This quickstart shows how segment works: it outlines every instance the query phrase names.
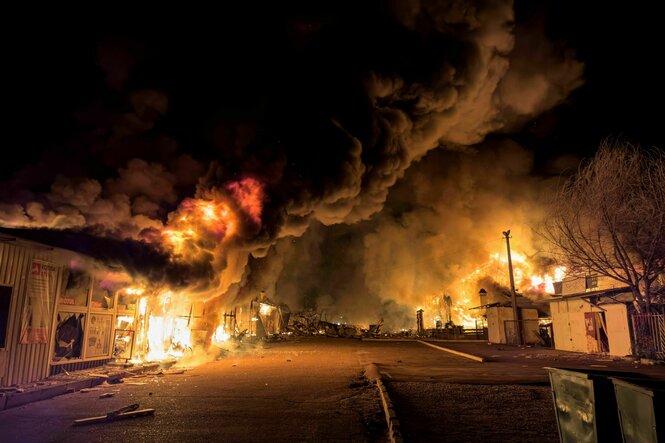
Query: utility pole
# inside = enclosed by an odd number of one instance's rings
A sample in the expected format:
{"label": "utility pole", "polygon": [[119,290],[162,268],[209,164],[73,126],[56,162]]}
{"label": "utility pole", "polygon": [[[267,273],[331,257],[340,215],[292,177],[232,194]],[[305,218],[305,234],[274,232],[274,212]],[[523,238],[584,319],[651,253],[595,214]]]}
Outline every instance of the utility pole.
{"label": "utility pole", "polygon": [[502,232],[506,240],[507,248],[507,253],[509,272],[510,279],[511,299],[512,308],[513,314],[513,318],[515,322],[516,326],[516,331],[518,336],[519,344],[522,345],[524,344],[522,335],[521,326],[517,304],[515,286],[513,272],[510,244],[510,230]]}

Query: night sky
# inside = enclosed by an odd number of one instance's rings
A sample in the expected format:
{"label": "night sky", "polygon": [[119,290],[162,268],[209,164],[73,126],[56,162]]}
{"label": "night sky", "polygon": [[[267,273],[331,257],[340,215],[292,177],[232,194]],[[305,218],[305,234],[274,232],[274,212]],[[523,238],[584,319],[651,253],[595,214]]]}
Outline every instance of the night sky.
{"label": "night sky", "polygon": [[[10,75],[4,91],[13,99],[5,104],[10,142],[6,147],[16,160],[1,162],[4,180],[23,168],[66,155],[67,159],[37,181],[48,184],[55,172],[110,174],[129,156],[161,158],[159,149],[127,147],[128,152],[110,154],[92,150],[89,139],[95,131],[108,130],[112,116],[127,110],[130,91],[148,87],[168,91],[170,109],[155,130],[177,140],[178,151],[205,160],[221,157],[241,125],[259,123],[259,134],[245,135],[266,144],[276,143],[293,127],[292,118],[316,118],[311,114],[335,115],[342,111],[362,120],[363,101],[353,97],[360,81],[358,73],[369,68],[389,69],[408,60],[399,60],[400,31],[382,20],[388,6],[380,2],[365,2],[364,8],[349,2],[325,2],[321,6],[296,7],[253,5],[243,8],[225,6],[216,13],[190,11],[177,16],[173,11],[133,14],[126,10],[101,15],[89,13],[78,18],[47,15],[24,20],[24,27],[5,42],[5,72]],[[546,158],[561,152],[592,152],[602,137],[622,134],[643,145],[664,146],[658,107],[664,96],[659,56],[661,36],[655,12],[641,2],[581,6],[577,1],[516,2],[516,21],[542,20],[546,34],[574,52],[584,64],[584,85],[569,96],[565,103],[531,121],[515,137]],[[391,42],[376,43],[379,32],[390,37]],[[304,123],[297,129],[316,131]]]}
{"label": "night sky", "polygon": [[[342,301],[342,294],[360,290],[384,305],[397,301],[371,282],[369,267],[392,270],[398,263],[379,263],[371,256],[340,251],[375,249],[398,238],[395,251],[426,236],[455,237],[462,230],[496,229],[477,222],[495,201],[529,207],[538,196],[521,194],[519,189],[539,190],[545,180],[575,168],[605,137],[625,137],[640,145],[665,147],[659,108],[664,96],[659,15],[642,3],[515,2],[396,2],[312,2],[301,5],[245,3],[209,11],[115,10],[102,14],[83,11],[17,15],[18,26],[5,39],[5,112],[8,135],[0,168],[2,226],[61,229],[115,239],[143,242],[184,199],[248,176],[266,185],[261,229],[242,229],[235,247],[250,258],[219,291],[255,290],[259,286],[307,295],[292,296],[293,303],[324,297]],[[80,222],[56,226],[42,214],[13,223],[29,202],[38,202],[48,213],[82,216]],[[205,258],[206,270],[193,273],[196,279],[235,262],[225,251],[222,259]],[[434,272],[438,281],[456,279],[452,266]],[[476,259],[451,243],[461,263]],[[348,277],[348,288],[339,282],[341,269]],[[315,276],[296,272],[306,264]],[[474,250],[485,250],[481,244],[470,244]],[[477,202],[488,202],[481,212]]]}

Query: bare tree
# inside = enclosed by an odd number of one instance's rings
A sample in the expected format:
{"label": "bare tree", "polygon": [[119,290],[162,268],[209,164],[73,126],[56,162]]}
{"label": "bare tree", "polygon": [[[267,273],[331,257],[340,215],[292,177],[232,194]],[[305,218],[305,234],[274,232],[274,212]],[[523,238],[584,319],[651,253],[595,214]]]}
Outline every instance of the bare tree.
{"label": "bare tree", "polygon": [[553,252],[573,273],[591,273],[612,278],[627,285],[631,289],[635,307],[639,313],[650,313],[653,300],[662,294],[665,265],[665,152],[657,149],[646,150],[624,141],[605,141],[592,159],[582,164],[576,174],[562,184],[549,207],[549,213],[541,233],[554,245]]}

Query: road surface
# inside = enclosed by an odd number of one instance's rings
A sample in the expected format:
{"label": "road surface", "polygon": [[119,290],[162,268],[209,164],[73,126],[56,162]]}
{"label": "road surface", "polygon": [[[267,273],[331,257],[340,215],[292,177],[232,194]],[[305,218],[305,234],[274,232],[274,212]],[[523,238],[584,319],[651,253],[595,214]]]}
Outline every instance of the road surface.
{"label": "road surface", "polygon": [[[184,374],[124,379],[125,383],[86,393],[74,393],[0,412],[0,441],[5,442],[76,442],[80,441],[131,442],[264,441],[386,441],[386,429],[376,389],[361,377],[364,366],[374,362],[382,373],[407,441],[558,441],[550,391],[543,366],[555,366],[556,360],[539,359],[536,364],[526,355],[481,364],[413,341],[383,342],[325,338],[297,338],[287,342],[269,343],[229,354],[218,360],[187,370]],[[156,408],[156,416],[73,428],[73,419],[97,415],[137,402],[143,408]],[[596,360],[578,360],[578,366],[591,366]],[[113,392],[113,398],[100,399],[99,394]]]}

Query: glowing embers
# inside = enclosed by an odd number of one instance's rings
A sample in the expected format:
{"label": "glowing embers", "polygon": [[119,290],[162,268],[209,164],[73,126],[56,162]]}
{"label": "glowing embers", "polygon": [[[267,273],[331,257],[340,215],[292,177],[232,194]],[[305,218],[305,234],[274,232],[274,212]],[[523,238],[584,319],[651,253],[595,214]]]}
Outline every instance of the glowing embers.
{"label": "glowing embers", "polygon": [[260,303],[260,313],[265,316],[269,315],[275,308],[274,306],[268,304]]}

